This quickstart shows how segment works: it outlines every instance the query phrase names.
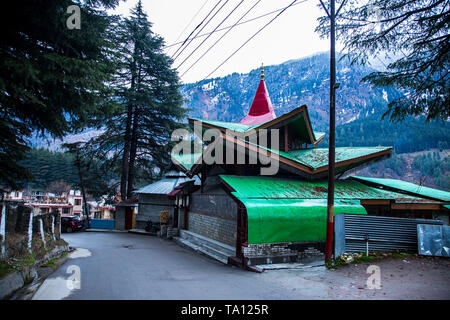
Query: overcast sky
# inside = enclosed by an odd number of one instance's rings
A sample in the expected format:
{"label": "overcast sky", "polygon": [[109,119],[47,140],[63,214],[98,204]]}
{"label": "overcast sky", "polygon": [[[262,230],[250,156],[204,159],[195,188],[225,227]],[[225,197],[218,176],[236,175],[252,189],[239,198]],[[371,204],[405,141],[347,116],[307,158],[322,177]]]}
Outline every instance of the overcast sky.
{"label": "overcast sky", "polygon": [[[320,39],[318,35],[314,30],[318,23],[317,18],[323,14],[323,9],[317,7],[319,0],[298,0],[296,4],[289,8],[263,30],[214,73],[209,78],[227,75],[234,72],[245,73],[260,66],[277,64],[293,59],[304,57],[315,53],[329,50],[329,39]],[[207,37],[201,37],[192,41],[186,48],[175,60],[174,65],[177,69],[184,84],[204,79],[259,29],[278,14],[273,14],[235,27],[203,57],[200,61],[184,74],[187,69],[224,34],[226,30],[214,33],[185,61],[192,52]],[[164,38],[167,46],[179,41],[183,41],[206,16],[220,0],[143,0],[143,5],[149,19],[153,24],[152,30]],[[240,21],[242,22],[287,6],[294,0],[262,0]],[[225,5],[209,23],[200,34],[207,33],[215,29],[230,12],[239,4],[242,0],[222,0],[213,12],[209,18],[225,3]],[[219,28],[231,26],[259,0],[244,0],[240,5]],[[136,5],[137,0],[125,0],[113,12],[128,16],[131,8]],[[166,48],[166,53],[171,57],[180,45]]]}

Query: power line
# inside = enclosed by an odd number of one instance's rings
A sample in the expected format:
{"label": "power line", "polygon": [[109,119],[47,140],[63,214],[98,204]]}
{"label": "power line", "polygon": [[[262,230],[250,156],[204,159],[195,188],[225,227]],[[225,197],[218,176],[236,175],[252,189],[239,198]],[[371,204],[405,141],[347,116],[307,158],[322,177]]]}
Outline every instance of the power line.
{"label": "power line", "polygon": [[223,0],[219,0],[216,4],[209,12],[206,16],[194,29],[182,43],[182,44],[175,52],[171,57],[172,58],[184,45],[189,39],[192,34],[200,27],[209,16],[214,10],[217,6]]}
{"label": "power line", "polygon": [[213,47],[232,30],[234,26],[238,25],[241,20],[255,7],[263,0],[258,0],[244,15],[239,18],[239,20],[235,22],[235,24],[230,27],[213,45],[209,47],[209,49],[205,52],[181,75],[181,77],[185,75],[188,71],[200,61]]}
{"label": "power line", "polygon": [[198,15],[203,8],[209,0],[206,0],[202,6],[200,8],[189,22],[181,32],[178,37],[177,37],[175,41],[178,41],[181,36],[191,24]]}
{"label": "power line", "polygon": [[[195,53],[198,48],[202,46],[207,39],[213,34],[211,33],[208,37],[203,40],[190,54],[186,57],[176,69],[177,69],[181,66]],[[219,23],[213,31],[213,32],[217,30],[231,15],[244,1],[245,0],[241,0],[226,17]]]}
{"label": "power line", "polygon": [[[217,67],[210,73],[204,78],[203,77],[202,81],[208,78],[232,57],[241,49],[251,40],[265,28],[270,24],[277,18],[286,10],[291,7],[294,3],[298,1],[299,0],[294,0],[293,2],[286,7],[267,23],[248,39],[237,49],[225,60]],[[300,2],[300,3],[308,1],[309,0],[304,0]]]}
{"label": "power line", "polygon": [[[264,14],[250,19],[237,24],[225,27],[224,27],[213,32],[210,32],[199,35],[197,35],[191,39],[194,39],[202,37],[207,36],[212,33],[217,32],[218,32],[232,28],[235,26],[236,26],[251,22],[253,21],[267,16],[283,10],[284,8],[284,7]],[[177,42],[172,44],[164,46],[164,48],[169,48],[177,45],[178,44],[183,43],[181,42]],[[296,3],[293,6],[297,5],[302,3],[304,1]]]}
{"label": "power line", "polygon": [[[209,23],[221,10],[229,1],[230,0],[226,0],[225,2],[214,14],[203,26],[197,33],[197,36]],[[183,48],[178,54],[178,55],[173,58],[173,60],[176,60],[187,47],[192,43],[193,39],[190,39],[189,43],[186,44]],[[218,4],[222,1],[223,0],[220,0]]]}

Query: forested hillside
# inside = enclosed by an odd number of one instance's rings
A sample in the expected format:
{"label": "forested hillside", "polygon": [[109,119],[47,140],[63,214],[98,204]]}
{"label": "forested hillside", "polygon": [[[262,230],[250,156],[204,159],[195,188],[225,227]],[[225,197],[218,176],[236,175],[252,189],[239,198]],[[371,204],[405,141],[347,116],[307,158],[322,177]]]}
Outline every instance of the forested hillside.
{"label": "forested hillside", "polygon": [[[394,123],[381,117],[387,109],[387,103],[402,94],[392,87],[373,88],[360,80],[375,69],[368,67],[351,65],[344,59],[337,62],[337,81],[341,84],[337,91],[336,110],[336,146],[393,146],[394,154],[390,159],[374,164],[364,169],[363,174],[370,176],[400,178],[413,182],[446,189],[450,189],[450,173],[448,152],[450,147],[450,131],[448,122],[438,121],[426,122],[424,117],[410,117],[400,123]],[[266,84],[277,116],[284,114],[297,107],[306,104],[315,130],[327,132],[329,120],[329,57],[327,52],[309,57],[291,61],[278,65],[264,67]],[[232,74],[225,77],[206,80],[183,86],[182,91],[186,100],[185,107],[192,109],[190,116],[208,119],[238,122],[246,115],[253,99],[260,77],[260,69],[258,68],[247,74]],[[328,134],[321,146],[328,147]],[[420,170],[417,163],[422,163]],[[424,152],[423,156],[418,153]]]}
{"label": "forested hillside", "polygon": [[[402,93],[393,88],[372,88],[367,84],[359,81],[374,69],[362,66],[350,66],[346,60],[340,60],[337,67],[337,81],[341,83],[337,93],[337,109],[336,146],[392,146],[394,151],[393,156],[389,159],[372,165],[362,171],[366,175],[371,176],[400,178],[416,183],[424,183],[430,186],[450,189],[450,174],[448,154],[450,146],[450,131],[448,122],[436,121],[428,122],[422,117],[410,117],[402,122],[394,123],[382,117],[390,100]],[[278,116],[306,103],[315,130],[327,132],[328,126],[329,67],[328,54],[324,53],[310,57],[291,61],[278,65],[264,67],[266,84],[277,115]],[[232,74],[228,76],[184,85],[181,89],[185,99],[185,107],[191,109],[190,116],[225,121],[239,121],[247,114],[260,79],[260,69],[258,68],[247,74]],[[47,144],[36,138],[32,146],[57,150],[61,142]],[[97,135],[99,131],[88,131],[81,135],[65,137],[64,141],[72,141]],[[415,160],[421,152],[431,154],[432,160]],[[423,168],[424,176],[422,177],[417,166],[411,165],[420,161],[424,162]],[[47,165],[35,166],[39,176],[40,171],[45,172]],[[320,147],[328,146],[328,134]],[[440,150],[438,159],[432,155],[435,150]],[[51,181],[53,176],[46,179]],[[56,159],[63,156],[55,156]]]}

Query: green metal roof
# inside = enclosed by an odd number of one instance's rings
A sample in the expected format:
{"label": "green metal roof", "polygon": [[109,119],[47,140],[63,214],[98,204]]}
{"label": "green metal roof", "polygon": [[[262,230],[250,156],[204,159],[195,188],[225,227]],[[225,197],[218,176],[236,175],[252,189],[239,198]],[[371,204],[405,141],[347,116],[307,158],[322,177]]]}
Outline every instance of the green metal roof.
{"label": "green metal roof", "polygon": [[[247,208],[248,244],[265,243],[296,242],[324,242],[326,237],[327,193],[323,190],[326,186],[326,182],[311,182],[260,176],[249,177],[221,175],[221,179],[230,187],[236,191],[231,192]],[[364,207],[360,205],[359,199],[362,191],[357,188],[360,184],[367,190],[372,189],[354,181],[341,181],[340,190],[344,189],[343,184],[347,187],[346,196],[340,191],[341,198],[335,199],[334,214],[344,213],[367,214]],[[375,189],[374,193],[379,197],[379,192]]]}
{"label": "green metal roof", "polygon": [[[294,150],[286,152],[279,150],[267,148],[247,141],[245,142],[249,144],[268,151],[306,166],[314,170],[324,166],[328,165],[328,148],[318,148]],[[383,151],[388,151],[392,149],[392,147],[339,147],[335,149],[335,162],[337,166],[342,162],[362,157],[370,156]],[[358,165],[372,160],[376,157],[375,156],[374,156],[354,162]],[[336,173],[339,173],[349,168],[336,168]]]}
{"label": "green metal roof", "polygon": [[[328,165],[328,148],[315,148],[311,149],[293,150],[287,152],[287,155],[285,152],[279,153],[282,155],[310,167],[314,169],[324,166]],[[335,161],[336,163],[340,162],[370,155],[379,152],[391,149],[391,147],[339,147],[335,149]]]}
{"label": "green metal roof", "polygon": [[400,180],[395,179],[375,178],[371,178],[355,176],[350,177],[362,182],[368,183],[377,187],[382,186],[390,188],[400,192],[404,192],[415,195],[432,199],[446,202],[450,201],[450,192],[448,192],[411,183]]}
{"label": "green metal roof", "polygon": [[[221,179],[234,190],[233,194],[240,199],[243,198],[284,199],[327,199],[327,181],[306,181],[294,179],[272,177],[268,176],[246,176],[220,175]],[[390,199],[405,198],[405,195],[385,190],[369,187],[357,181],[351,180],[335,180],[335,199],[347,200],[376,199]]]}
{"label": "green metal roof", "polygon": [[201,119],[197,118],[191,118],[191,120],[196,121],[203,122],[203,123],[222,128],[235,131],[237,132],[244,133],[260,125],[259,124],[251,126],[243,124],[231,122],[218,121]]}
{"label": "green metal roof", "polygon": [[[296,242],[324,242],[326,237],[327,201],[324,199],[298,199],[294,200],[290,199],[240,199],[247,209],[248,239],[248,244],[271,243]],[[357,214],[367,214],[365,210],[358,201],[340,200],[336,200],[334,208],[334,214],[346,213]]]}
{"label": "green metal roof", "polygon": [[[269,121],[251,126],[239,123],[219,121],[193,118],[188,119],[191,121],[198,121],[208,125],[227,130],[232,130],[238,133],[242,133],[244,135],[251,135],[250,131],[254,129],[263,128],[269,129],[273,127],[278,128],[280,121],[289,126],[289,133],[295,133],[302,137],[302,141],[312,144],[320,142],[326,134],[322,132],[314,132],[310,120],[306,105],[302,106]],[[312,136],[309,135],[308,126],[311,130]],[[273,123],[270,125],[267,123]]]}

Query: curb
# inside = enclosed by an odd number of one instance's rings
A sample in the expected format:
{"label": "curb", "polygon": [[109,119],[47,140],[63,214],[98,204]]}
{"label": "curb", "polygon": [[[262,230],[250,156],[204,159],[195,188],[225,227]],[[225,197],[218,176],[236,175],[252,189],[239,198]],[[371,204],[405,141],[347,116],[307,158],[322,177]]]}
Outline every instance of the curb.
{"label": "curb", "polygon": [[89,232],[105,232],[120,233],[124,233],[128,231],[124,230],[120,230],[104,229],[86,229],[82,231]]}
{"label": "curb", "polygon": [[150,236],[157,236],[157,233],[150,232],[144,231],[146,230],[131,229],[127,231],[128,233],[137,234],[145,235]]}

